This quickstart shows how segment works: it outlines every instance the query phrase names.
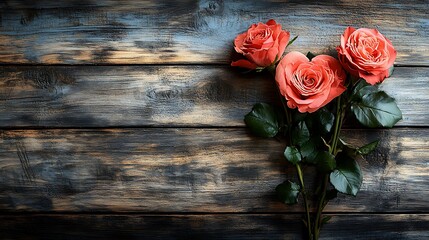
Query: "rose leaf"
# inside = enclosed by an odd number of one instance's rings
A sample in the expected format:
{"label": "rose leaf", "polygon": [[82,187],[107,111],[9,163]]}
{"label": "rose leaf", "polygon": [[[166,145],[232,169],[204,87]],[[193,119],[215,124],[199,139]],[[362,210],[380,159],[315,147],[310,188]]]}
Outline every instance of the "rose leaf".
{"label": "rose leaf", "polygon": [[351,108],[356,118],[359,122],[365,126],[370,127],[393,127],[398,121],[402,119],[402,114],[400,110],[397,106],[394,99],[389,96],[383,91],[376,92],[367,94],[362,97],[361,101],[353,102]]}
{"label": "rose leaf", "polygon": [[306,56],[311,62],[312,58],[314,58],[316,55],[310,52],[308,52]]}
{"label": "rose leaf", "polygon": [[333,217],[331,216],[326,216],[322,218],[321,224],[323,225],[329,222],[329,220]]}
{"label": "rose leaf", "polygon": [[288,205],[295,204],[298,202],[298,195],[300,191],[300,186],[297,184],[288,180],[280,184],[276,187],[276,192],[281,201]]}
{"label": "rose leaf", "polygon": [[277,114],[275,110],[271,105],[264,103],[255,104],[251,112],[250,112],[245,116],[244,120],[246,124],[250,129],[252,133],[256,134],[257,136],[266,137],[274,137],[278,132],[280,127],[279,126],[278,118]]}
{"label": "rose leaf", "polygon": [[318,143],[316,139],[314,138],[310,138],[310,139],[301,145],[300,150],[301,154],[304,159],[305,162],[307,163],[316,164],[316,158],[318,154]]}
{"label": "rose leaf", "polygon": [[364,79],[360,79],[360,80],[353,90],[352,96],[352,100],[359,101],[366,95],[372,93],[378,92],[378,88],[375,86],[368,84]]}
{"label": "rose leaf", "polygon": [[334,155],[331,154],[331,153],[324,151],[320,152],[319,152],[316,158],[317,164],[317,169],[322,172],[330,172],[336,167],[336,163]]}
{"label": "rose leaf", "polygon": [[288,146],[285,150],[284,153],[285,158],[290,162],[295,165],[299,162],[301,161],[301,155],[297,148],[292,146]]}
{"label": "rose leaf", "polygon": [[289,41],[286,47],[286,48],[290,46],[292,43],[293,45],[293,43],[298,37],[298,35],[296,36],[291,40]]}
{"label": "rose leaf", "polygon": [[370,153],[376,149],[378,145],[379,141],[380,140],[376,140],[357,149],[357,152],[362,155],[366,155]]}
{"label": "rose leaf", "polygon": [[361,170],[357,162],[353,159],[344,154],[339,154],[338,157],[336,169],[330,174],[330,181],[334,188],[340,192],[351,195],[356,196],[361,186],[363,178],[362,175]]}
{"label": "rose leaf", "polygon": [[300,146],[306,142],[310,139],[310,133],[305,122],[306,121],[302,121],[293,129],[292,134],[292,139],[293,143]]}
{"label": "rose leaf", "polygon": [[316,112],[316,119],[318,126],[324,133],[328,133],[331,131],[332,127],[334,124],[335,116],[325,108],[323,108]]}

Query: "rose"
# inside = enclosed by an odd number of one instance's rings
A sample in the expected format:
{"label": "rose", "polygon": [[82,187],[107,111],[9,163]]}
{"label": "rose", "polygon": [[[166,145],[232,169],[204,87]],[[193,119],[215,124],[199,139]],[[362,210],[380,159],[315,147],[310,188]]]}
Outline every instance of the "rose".
{"label": "rose", "polygon": [[271,19],[266,24],[260,23],[251,25],[247,32],[241,34],[236,37],[234,43],[234,47],[237,52],[244,55],[247,59],[242,59],[231,63],[231,66],[236,66],[251,69],[255,69],[258,67],[265,67],[269,66],[279,59],[282,56],[289,41],[290,33],[281,29],[281,25],[276,23],[276,21]]}
{"label": "rose", "polygon": [[346,90],[344,83],[346,78],[346,74],[343,69],[339,61],[332,57],[327,55],[319,55],[315,57],[310,61],[304,54],[297,52],[290,52],[280,61],[276,69],[276,73],[275,78],[281,94],[286,98],[288,107],[293,108],[298,107],[299,112],[314,112],[327,104]]}
{"label": "rose", "polygon": [[369,83],[373,85],[384,80],[385,78],[389,76],[389,69],[393,66],[396,56],[396,51],[390,41],[375,29],[361,28],[357,30],[349,26],[341,37],[341,45],[337,47],[338,57],[343,66],[351,75],[365,79]]}

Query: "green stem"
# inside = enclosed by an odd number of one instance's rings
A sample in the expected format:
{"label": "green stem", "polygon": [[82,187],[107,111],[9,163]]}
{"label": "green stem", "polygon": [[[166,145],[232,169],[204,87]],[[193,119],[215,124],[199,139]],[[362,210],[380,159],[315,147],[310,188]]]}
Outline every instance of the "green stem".
{"label": "green stem", "polygon": [[[333,136],[331,140],[331,145],[329,153],[333,154],[335,156],[337,153],[337,148],[338,142],[343,120],[345,115],[341,104],[341,96],[339,96],[337,101],[336,118],[335,123],[335,127]],[[329,182],[329,174],[325,174],[323,178],[323,181],[322,194],[319,201],[318,206],[314,227],[314,239],[317,240],[319,237],[321,225],[321,219],[323,210],[326,205],[325,202],[327,203],[326,200],[326,193]]]}
{"label": "green stem", "polygon": [[325,173],[323,181],[322,193],[318,206],[318,208],[315,220],[314,234],[314,238],[315,240],[319,239],[320,230],[321,226],[321,216],[323,209],[325,205],[326,192],[329,181],[329,175]]}
{"label": "green stem", "polygon": [[[308,235],[308,239],[313,239],[312,227],[308,199],[305,187],[302,170],[298,162],[295,166],[296,166],[297,171],[301,188],[301,192],[304,202],[306,214],[306,218]],[[292,117],[290,113],[290,111],[287,107],[287,103],[285,101],[279,90],[278,92],[279,96],[281,100],[282,104],[286,117],[287,124],[288,130],[289,144],[292,144],[291,130],[292,122]]]}
{"label": "green stem", "polygon": [[336,155],[336,150],[339,138],[339,136],[341,129],[342,123],[345,115],[341,105],[341,96],[340,96],[337,101],[337,108],[335,125],[334,134],[332,140],[331,152],[329,153]]}
{"label": "green stem", "polygon": [[303,196],[306,214],[307,222],[308,239],[313,239],[313,236],[311,228],[312,227],[311,223],[311,219],[310,214],[308,200],[306,192],[303,178],[303,174],[301,168],[299,164],[296,164],[296,168],[297,170],[300,183],[302,191],[301,192],[302,196]]}
{"label": "green stem", "polygon": [[280,91],[277,87],[278,91],[278,94],[281,100],[282,106],[286,116],[287,126],[288,130],[289,144],[292,144],[291,129],[292,121],[292,117],[289,110],[287,106],[287,104],[284,98],[280,92]]}

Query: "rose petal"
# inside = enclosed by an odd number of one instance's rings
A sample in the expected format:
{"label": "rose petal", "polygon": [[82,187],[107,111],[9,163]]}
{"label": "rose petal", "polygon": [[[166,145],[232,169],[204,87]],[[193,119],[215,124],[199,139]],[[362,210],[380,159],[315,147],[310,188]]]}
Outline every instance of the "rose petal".
{"label": "rose petal", "polygon": [[[272,64],[277,59],[281,58],[288,42],[290,34],[282,29],[281,25],[277,24],[275,20],[271,19],[264,24],[260,22],[256,24],[252,24],[246,32],[238,35],[234,41],[234,47],[237,53],[244,55],[248,60],[250,62],[261,67],[266,67]],[[244,64],[247,66],[250,64]]]}
{"label": "rose petal", "polygon": [[365,79],[369,83],[373,85],[384,80],[388,75],[388,70],[394,63],[397,54],[391,42],[376,29],[361,28],[356,30],[348,27],[341,37],[341,45],[337,47],[338,57],[344,68],[354,76],[358,76]]}
{"label": "rose petal", "polygon": [[283,65],[279,64],[278,64],[276,68],[276,70],[275,79],[280,92],[283,96],[286,96],[286,88],[287,88],[285,76],[285,69]]}
{"label": "rose petal", "polygon": [[341,45],[342,49],[346,49],[346,47],[347,41],[352,33],[356,31],[356,29],[352,27],[351,28],[350,26],[346,28],[344,33],[341,36]]}
{"label": "rose petal", "polygon": [[271,19],[267,21],[266,24],[267,25],[277,25],[277,22],[273,19]]}
{"label": "rose petal", "polygon": [[266,67],[272,64],[273,60],[270,60],[268,56],[268,51],[266,50],[260,50],[249,54],[245,55],[249,60],[253,62],[257,65],[259,66]]}
{"label": "rose petal", "polygon": [[278,51],[279,59],[283,54],[290,39],[290,33],[286,31],[282,31],[279,35],[278,42]]}
{"label": "rose petal", "polygon": [[383,81],[388,75],[389,71],[387,70],[382,73],[377,75],[370,74],[366,74],[363,72],[359,72],[359,77],[365,79],[365,81],[372,85],[376,85],[375,84]]}
{"label": "rose petal", "polygon": [[256,69],[258,66],[255,64],[247,60],[243,59],[237,61],[235,61],[231,63],[231,66],[241,67],[243,68],[252,69]]}
{"label": "rose petal", "polygon": [[279,53],[277,48],[272,48],[268,50],[267,55],[268,62],[273,63],[277,59],[278,61],[278,55]]}
{"label": "rose petal", "polygon": [[309,62],[309,60],[305,55],[301,53],[296,51],[293,51],[284,56],[284,57],[280,63],[281,64],[285,67],[289,65],[294,66],[296,67],[292,69],[290,70],[294,70],[298,65],[302,63]]}
{"label": "rose petal", "polygon": [[310,61],[303,53],[296,52],[289,53],[280,61],[276,70],[276,81],[279,87],[281,93],[288,101],[288,107],[293,108],[297,108],[301,112],[312,112],[316,111],[327,104],[340,95],[346,90],[344,83],[346,75],[339,61],[330,56],[324,55],[320,55],[314,58]]}

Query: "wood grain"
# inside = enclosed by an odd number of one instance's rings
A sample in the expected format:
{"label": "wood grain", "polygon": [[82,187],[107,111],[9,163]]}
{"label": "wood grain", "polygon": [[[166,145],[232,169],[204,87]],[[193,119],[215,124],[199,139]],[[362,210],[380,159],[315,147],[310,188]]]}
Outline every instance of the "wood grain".
{"label": "wood grain", "polygon": [[[275,214],[248,214],[182,215],[66,215],[30,215],[6,215],[0,216],[2,237],[8,239],[127,239],[271,239],[303,239],[302,226],[299,214],[289,214],[285,215]],[[429,238],[429,215],[425,214],[418,215],[410,214],[384,215],[375,214],[371,215],[352,215],[334,215],[329,224],[325,225],[322,231],[320,239],[330,239],[338,240],[352,237],[357,240],[376,239],[405,240],[424,240]]]}
{"label": "wood grain", "polygon": [[[279,103],[274,82],[270,75],[242,74],[233,68],[221,66],[54,66],[21,66],[19,67],[1,67],[0,78],[0,127],[86,127],[139,126],[187,126],[200,127],[205,126],[244,127],[243,116],[258,102]],[[429,113],[427,109],[429,102],[429,68],[419,68],[397,67],[392,77],[383,82],[382,88],[396,98],[398,105],[403,112],[403,119],[397,126],[429,126]]]}
{"label": "wood grain", "polygon": [[290,49],[304,52],[311,51],[315,53],[332,53],[340,41],[340,37],[346,26],[377,28],[392,41],[398,52],[396,64],[429,65],[429,27],[427,20],[429,9],[427,1],[412,1],[390,0],[380,2],[375,0],[359,2],[353,0],[333,1],[255,1],[250,4],[246,1],[203,0],[199,1],[139,1],[135,0],[119,1],[28,1],[6,0],[0,3],[0,63],[97,64],[101,63],[114,64],[193,63],[217,63],[228,64],[232,58],[232,43],[235,36],[247,29],[250,24],[274,18],[294,35],[300,37]]}
{"label": "wood grain", "polygon": [[[285,1],[269,0],[248,2],[239,0],[162,1],[110,0],[66,1],[42,0],[38,1],[2,0],[0,7],[0,130],[0,239],[302,239],[302,206],[285,206],[278,201],[274,193],[275,186],[287,179],[296,179],[294,168],[283,161],[282,154],[285,144],[277,140],[252,137],[244,127],[243,116],[255,102],[278,102],[274,86],[268,75],[242,74],[226,65],[239,56],[233,53],[233,38],[253,23],[274,18],[299,39],[286,51],[293,51],[334,54],[345,26],[377,28],[392,41],[398,52],[394,76],[383,83],[382,88],[396,98],[405,118],[397,125],[403,127],[390,130],[345,130],[341,137],[351,144],[361,145],[376,139],[382,140],[378,150],[360,162],[364,173],[364,182],[357,198],[341,195],[327,206],[327,212],[334,217],[323,229],[321,239],[429,239],[429,217],[429,114],[427,110],[429,103],[429,26],[428,22],[429,4],[426,0],[403,1],[397,0],[371,1]],[[311,167],[304,167],[306,183],[311,189],[317,180]]]}
{"label": "wood grain", "polygon": [[[282,154],[285,144],[276,140],[250,137],[245,129],[172,129],[153,128],[148,129],[58,130],[17,130],[1,132],[0,149],[0,211],[28,211],[57,212],[68,211],[125,212],[129,211],[144,212],[299,212],[303,209],[298,206],[286,207],[275,198],[274,187],[288,178],[295,179],[295,170],[283,160]],[[342,139],[359,146],[378,138],[382,140],[378,151],[361,163],[365,177],[362,190],[356,198],[341,196],[329,205],[326,211],[345,212],[429,212],[429,194],[427,186],[429,175],[427,161],[429,157],[429,129],[396,129],[364,131],[355,130],[346,131]],[[306,167],[307,184],[311,189],[314,172]]]}

